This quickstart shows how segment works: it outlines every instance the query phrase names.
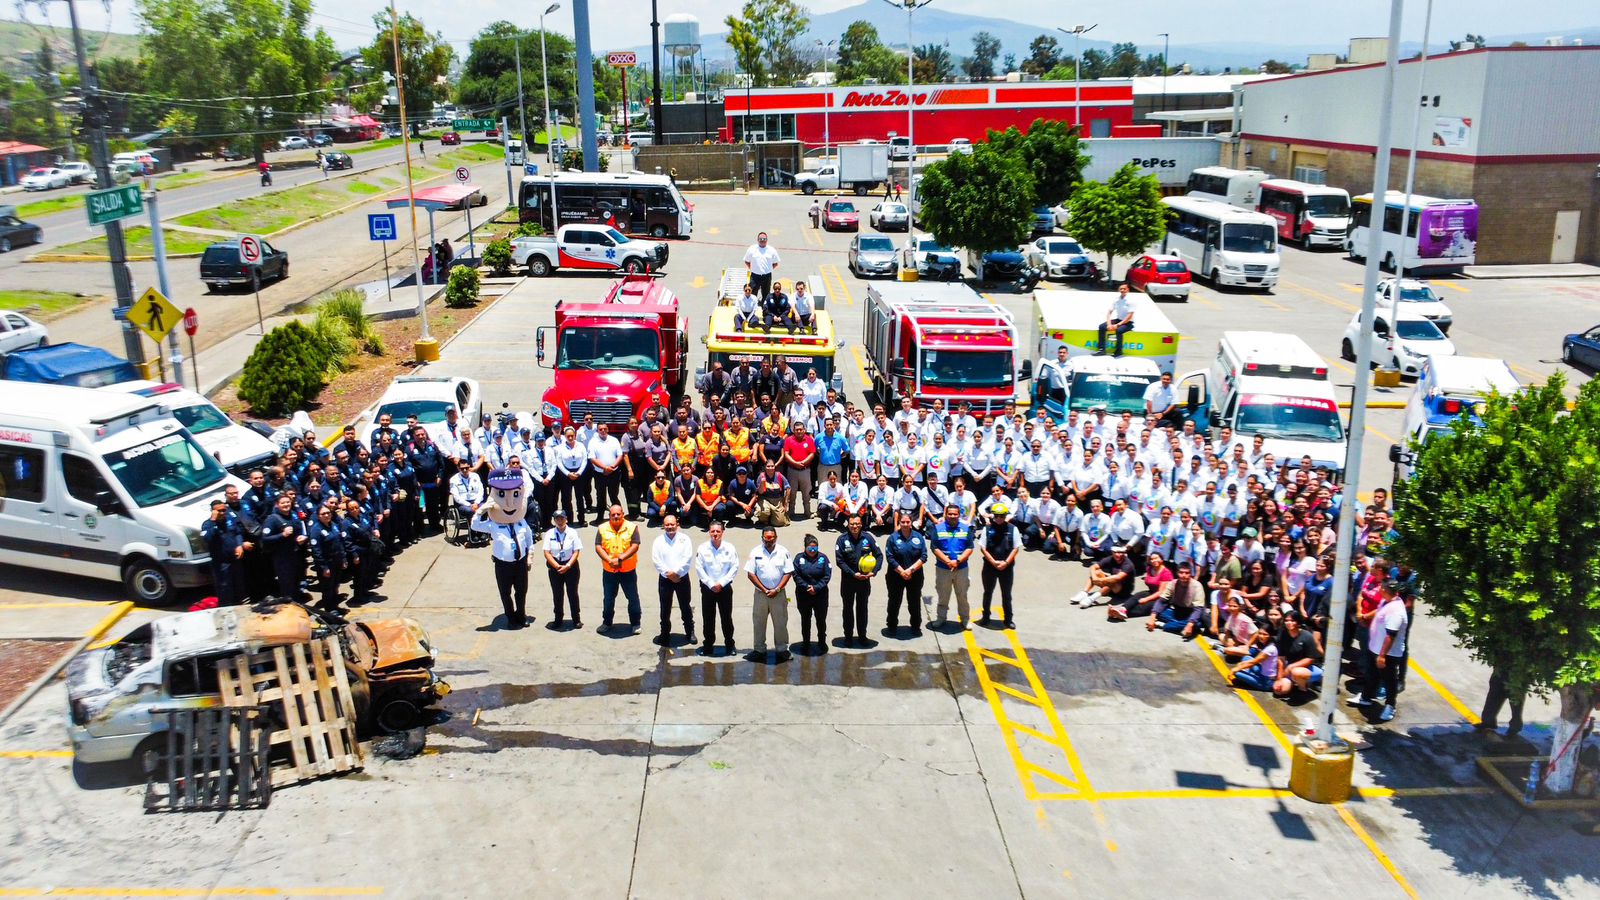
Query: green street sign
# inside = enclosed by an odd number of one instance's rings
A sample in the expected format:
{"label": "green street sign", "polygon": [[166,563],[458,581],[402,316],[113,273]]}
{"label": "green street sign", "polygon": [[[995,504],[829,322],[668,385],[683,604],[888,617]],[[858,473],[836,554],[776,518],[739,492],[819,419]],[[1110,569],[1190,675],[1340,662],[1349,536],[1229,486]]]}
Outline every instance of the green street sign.
{"label": "green street sign", "polygon": [[100,226],[112,221],[142,215],[144,211],[142,192],[140,185],[130,184],[105,190],[91,192],[85,195],[89,224],[93,226]]}
{"label": "green street sign", "polygon": [[496,129],[496,121],[492,119],[455,119],[452,124],[455,131],[476,131],[481,132]]}

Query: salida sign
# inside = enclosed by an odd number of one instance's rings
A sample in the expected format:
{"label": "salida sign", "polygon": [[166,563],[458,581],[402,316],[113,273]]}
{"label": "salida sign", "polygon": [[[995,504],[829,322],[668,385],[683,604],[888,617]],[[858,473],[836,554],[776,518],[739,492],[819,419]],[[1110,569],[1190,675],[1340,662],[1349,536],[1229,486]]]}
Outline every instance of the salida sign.
{"label": "salida sign", "polygon": [[902,90],[890,89],[890,90],[874,92],[849,91],[842,100],[841,107],[882,107],[907,106],[914,95],[916,105],[925,105],[928,101],[929,95],[925,93],[908,94]]}

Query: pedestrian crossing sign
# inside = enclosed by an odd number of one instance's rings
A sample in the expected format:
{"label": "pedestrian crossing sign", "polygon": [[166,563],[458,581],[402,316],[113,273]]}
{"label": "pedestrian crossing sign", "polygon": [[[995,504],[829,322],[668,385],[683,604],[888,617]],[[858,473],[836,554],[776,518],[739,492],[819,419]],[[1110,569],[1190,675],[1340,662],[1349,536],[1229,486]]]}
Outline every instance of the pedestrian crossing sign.
{"label": "pedestrian crossing sign", "polygon": [[182,323],[183,314],[156,287],[149,287],[139,298],[128,312],[128,319],[153,340],[159,344],[173,328]]}

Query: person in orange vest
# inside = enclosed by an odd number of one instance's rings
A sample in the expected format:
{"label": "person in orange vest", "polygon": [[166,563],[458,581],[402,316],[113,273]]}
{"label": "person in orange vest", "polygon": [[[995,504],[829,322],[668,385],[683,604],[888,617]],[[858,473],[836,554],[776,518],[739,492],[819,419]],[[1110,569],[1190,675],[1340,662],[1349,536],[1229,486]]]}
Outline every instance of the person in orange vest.
{"label": "person in orange vest", "polygon": [[697,453],[696,439],[692,432],[684,428],[672,442],[674,457],[679,472],[693,472]]}
{"label": "person in orange vest", "polygon": [[716,430],[713,422],[708,421],[703,424],[701,433],[695,438],[696,448],[696,454],[695,463],[698,471],[704,471],[710,468],[721,444],[721,439]]}
{"label": "person in orange vest", "polygon": [[723,484],[714,471],[708,468],[700,478],[697,487],[697,493],[694,499],[694,509],[690,511],[690,518],[699,520],[706,528],[724,514],[725,502],[722,496]]}
{"label": "person in orange vest", "polygon": [[636,570],[641,543],[637,527],[626,520],[621,504],[612,504],[609,509],[607,521],[598,527],[595,545],[595,551],[602,563],[602,624],[598,630],[602,633],[612,630],[616,597],[620,588],[628,603],[629,627],[635,633],[640,626],[642,612],[638,591]]}
{"label": "person in orange vest", "polygon": [[645,496],[647,521],[660,520],[667,514],[678,514],[682,512],[676,498],[672,484],[668,479],[664,470],[658,470],[654,478],[646,487]]}
{"label": "person in orange vest", "polygon": [[739,418],[730,418],[727,429],[723,434],[723,438],[727,445],[737,465],[746,466],[754,456],[750,432],[745,428]]}

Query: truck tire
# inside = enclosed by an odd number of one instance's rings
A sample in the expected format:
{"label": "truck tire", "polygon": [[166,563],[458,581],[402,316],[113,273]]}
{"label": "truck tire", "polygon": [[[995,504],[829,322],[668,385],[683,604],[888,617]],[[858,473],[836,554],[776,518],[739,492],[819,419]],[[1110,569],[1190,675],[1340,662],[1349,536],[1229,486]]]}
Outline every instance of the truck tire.
{"label": "truck tire", "polygon": [[810,181],[808,181],[801,184],[801,191],[804,195],[809,196],[816,193],[817,187],[815,183]]}
{"label": "truck tire", "polygon": [[853,189],[856,196],[866,196],[868,193],[868,187],[864,184],[859,183],[854,185]]}
{"label": "truck tire", "polygon": [[661,239],[668,237],[668,231],[665,225],[658,223],[650,228],[649,232],[652,238]]}
{"label": "truck tire", "polygon": [[158,563],[144,556],[135,556],[124,563],[122,572],[124,585],[140,602],[155,605],[164,605],[173,597],[174,590],[170,577]]}
{"label": "truck tire", "polygon": [[646,267],[643,261],[636,257],[632,257],[624,261],[622,265],[622,272],[629,274],[637,274],[645,271]]}
{"label": "truck tire", "polygon": [[543,256],[535,255],[528,260],[527,267],[527,272],[529,277],[546,277],[550,275],[552,270],[550,262]]}

